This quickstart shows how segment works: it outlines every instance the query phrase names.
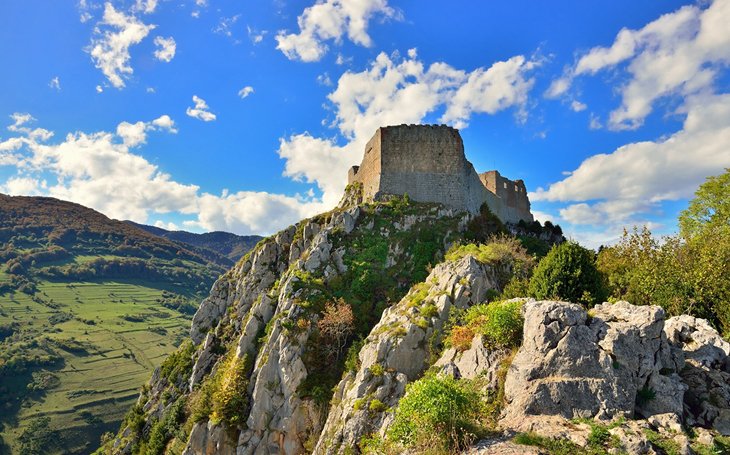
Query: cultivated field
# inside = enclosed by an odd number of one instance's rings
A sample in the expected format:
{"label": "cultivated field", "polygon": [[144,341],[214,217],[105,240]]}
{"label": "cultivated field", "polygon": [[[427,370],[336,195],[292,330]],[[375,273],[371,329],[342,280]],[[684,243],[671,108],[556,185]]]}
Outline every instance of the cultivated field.
{"label": "cultivated field", "polygon": [[[4,421],[3,440],[14,448],[25,426],[36,417],[49,416],[51,429],[57,430],[67,453],[86,453],[96,447],[103,432],[116,430],[124,414],[135,401],[141,386],[149,379],[151,372],[175,348],[189,327],[189,319],[180,313],[162,306],[163,291],[182,292],[172,287],[143,281],[116,280],[95,282],[40,282],[34,298],[19,292],[0,295],[0,325],[18,324],[25,340],[45,340],[64,361],[48,369],[58,378],[48,381],[49,386],[24,402],[15,419]],[[0,282],[7,277],[0,271]]]}

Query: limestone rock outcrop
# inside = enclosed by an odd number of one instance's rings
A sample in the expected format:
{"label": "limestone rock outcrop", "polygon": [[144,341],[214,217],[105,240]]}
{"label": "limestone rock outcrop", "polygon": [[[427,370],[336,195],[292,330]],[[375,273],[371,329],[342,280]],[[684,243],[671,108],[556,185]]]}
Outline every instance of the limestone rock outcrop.
{"label": "limestone rock outcrop", "polygon": [[[359,354],[360,366],[357,373],[349,373],[338,385],[324,429],[314,453],[327,454],[341,453],[344,448],[355,447],[364,435],[382,433],[392,420],[392,415],[383,409],[394,407],[405,393],[405,384],[419,378],[429,365],[429,360],[433,350],[439,343],[443,325],[447,320],[452,307],[464,309],[484,301],[488,290],[499,288],[498,271],[477,261],[470,255],[455,262],[447,262],[436,266],[424,283],[415,287],[399,303],[384,311],[381,320],[372,330]],[[380,411],[373,411],[371,404],[375,400],[382,404]]]}
{"label": "limestone rock outcrop", "polygon": [[505,394],[507,402],[503,424],[518,429],[528,416],[558,415],[567,418],[595,418],[601,420],[668,413],[681,414],[683,410],[683,395],[687,388],[678,373],[682,369],[684,362],[681,351],[671,348],[663,331],[665,313],[661,308],[648,306],[639,307],[623,302],[596,306],[588,314],[581,306],[562,302],[543,301],[527,303],[523,308],[525,318],[523,343],[512,363],[505,380]]}
{"label": "limestone rock outcrop", "polygon": [[687,425],[713,429],[725,436],[730,436],[730,344],[721,338],[719,334],[704,320],[690,316],[683,315],[668,319],[665,326],[665,332],[670,343],[676,348],[682,350],[685,360],[685,367],[679,372],[688,389],[684,396],[685,421]]}

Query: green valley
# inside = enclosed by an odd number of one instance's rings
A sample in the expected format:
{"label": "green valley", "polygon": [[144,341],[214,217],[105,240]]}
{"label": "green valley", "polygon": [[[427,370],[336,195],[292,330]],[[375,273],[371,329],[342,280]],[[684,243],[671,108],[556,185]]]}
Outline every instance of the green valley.
{"label": "green valley", "polygon": [[79,205],[48,198],[0,196],[0,453],[88,453],[98,446],[102,435],[117,428],[125,412],[137,399],[141,387],[153,371],[187,334],[191,319],[199,302],[223,269],[210,250],[160,237],[129,223],[111,220],[99,213]]}

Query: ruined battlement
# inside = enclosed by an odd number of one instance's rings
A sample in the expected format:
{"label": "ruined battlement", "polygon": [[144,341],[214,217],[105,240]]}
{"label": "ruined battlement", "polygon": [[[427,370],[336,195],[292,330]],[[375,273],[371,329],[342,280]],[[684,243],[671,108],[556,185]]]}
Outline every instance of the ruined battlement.
{"label": "ruined battlement", "polygon": [[400,125],[380,127],[367,143],[361,165],[352,167],[348,173],[348,183],[358,182],[362,184],[364,200],[380,200],[386,196],[408,194],[412,200],[420,202],[435,202],[477,214],[482,204],[486,202],[494,213],[504,221],[515,222],[520,220],[533,221],[524,183],[520,180],[514,182],[501,176],[496,170],[479,175],[465,156],[463,142],[457,129],[444,125]]}

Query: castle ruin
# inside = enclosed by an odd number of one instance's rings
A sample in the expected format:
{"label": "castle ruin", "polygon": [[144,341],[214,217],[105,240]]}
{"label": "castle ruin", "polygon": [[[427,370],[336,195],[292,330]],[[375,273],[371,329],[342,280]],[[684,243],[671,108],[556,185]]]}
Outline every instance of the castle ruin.
{"label": "castle ruin", "polygon": [[419,202],[432,202],[477,214],[483,202],[504,222],[533,221],[526,189],[523,180],[512,181],[502,176],[495,170],[478,174],[465,156],[463,143],[458,130],[445,125],[399,125],[379,128],[367,144],[361,165],[352,167],[348,174],[348,184],[358,182],[362,184],[364,201],[380,200],[389,195],[407,195],[413,200]]}

